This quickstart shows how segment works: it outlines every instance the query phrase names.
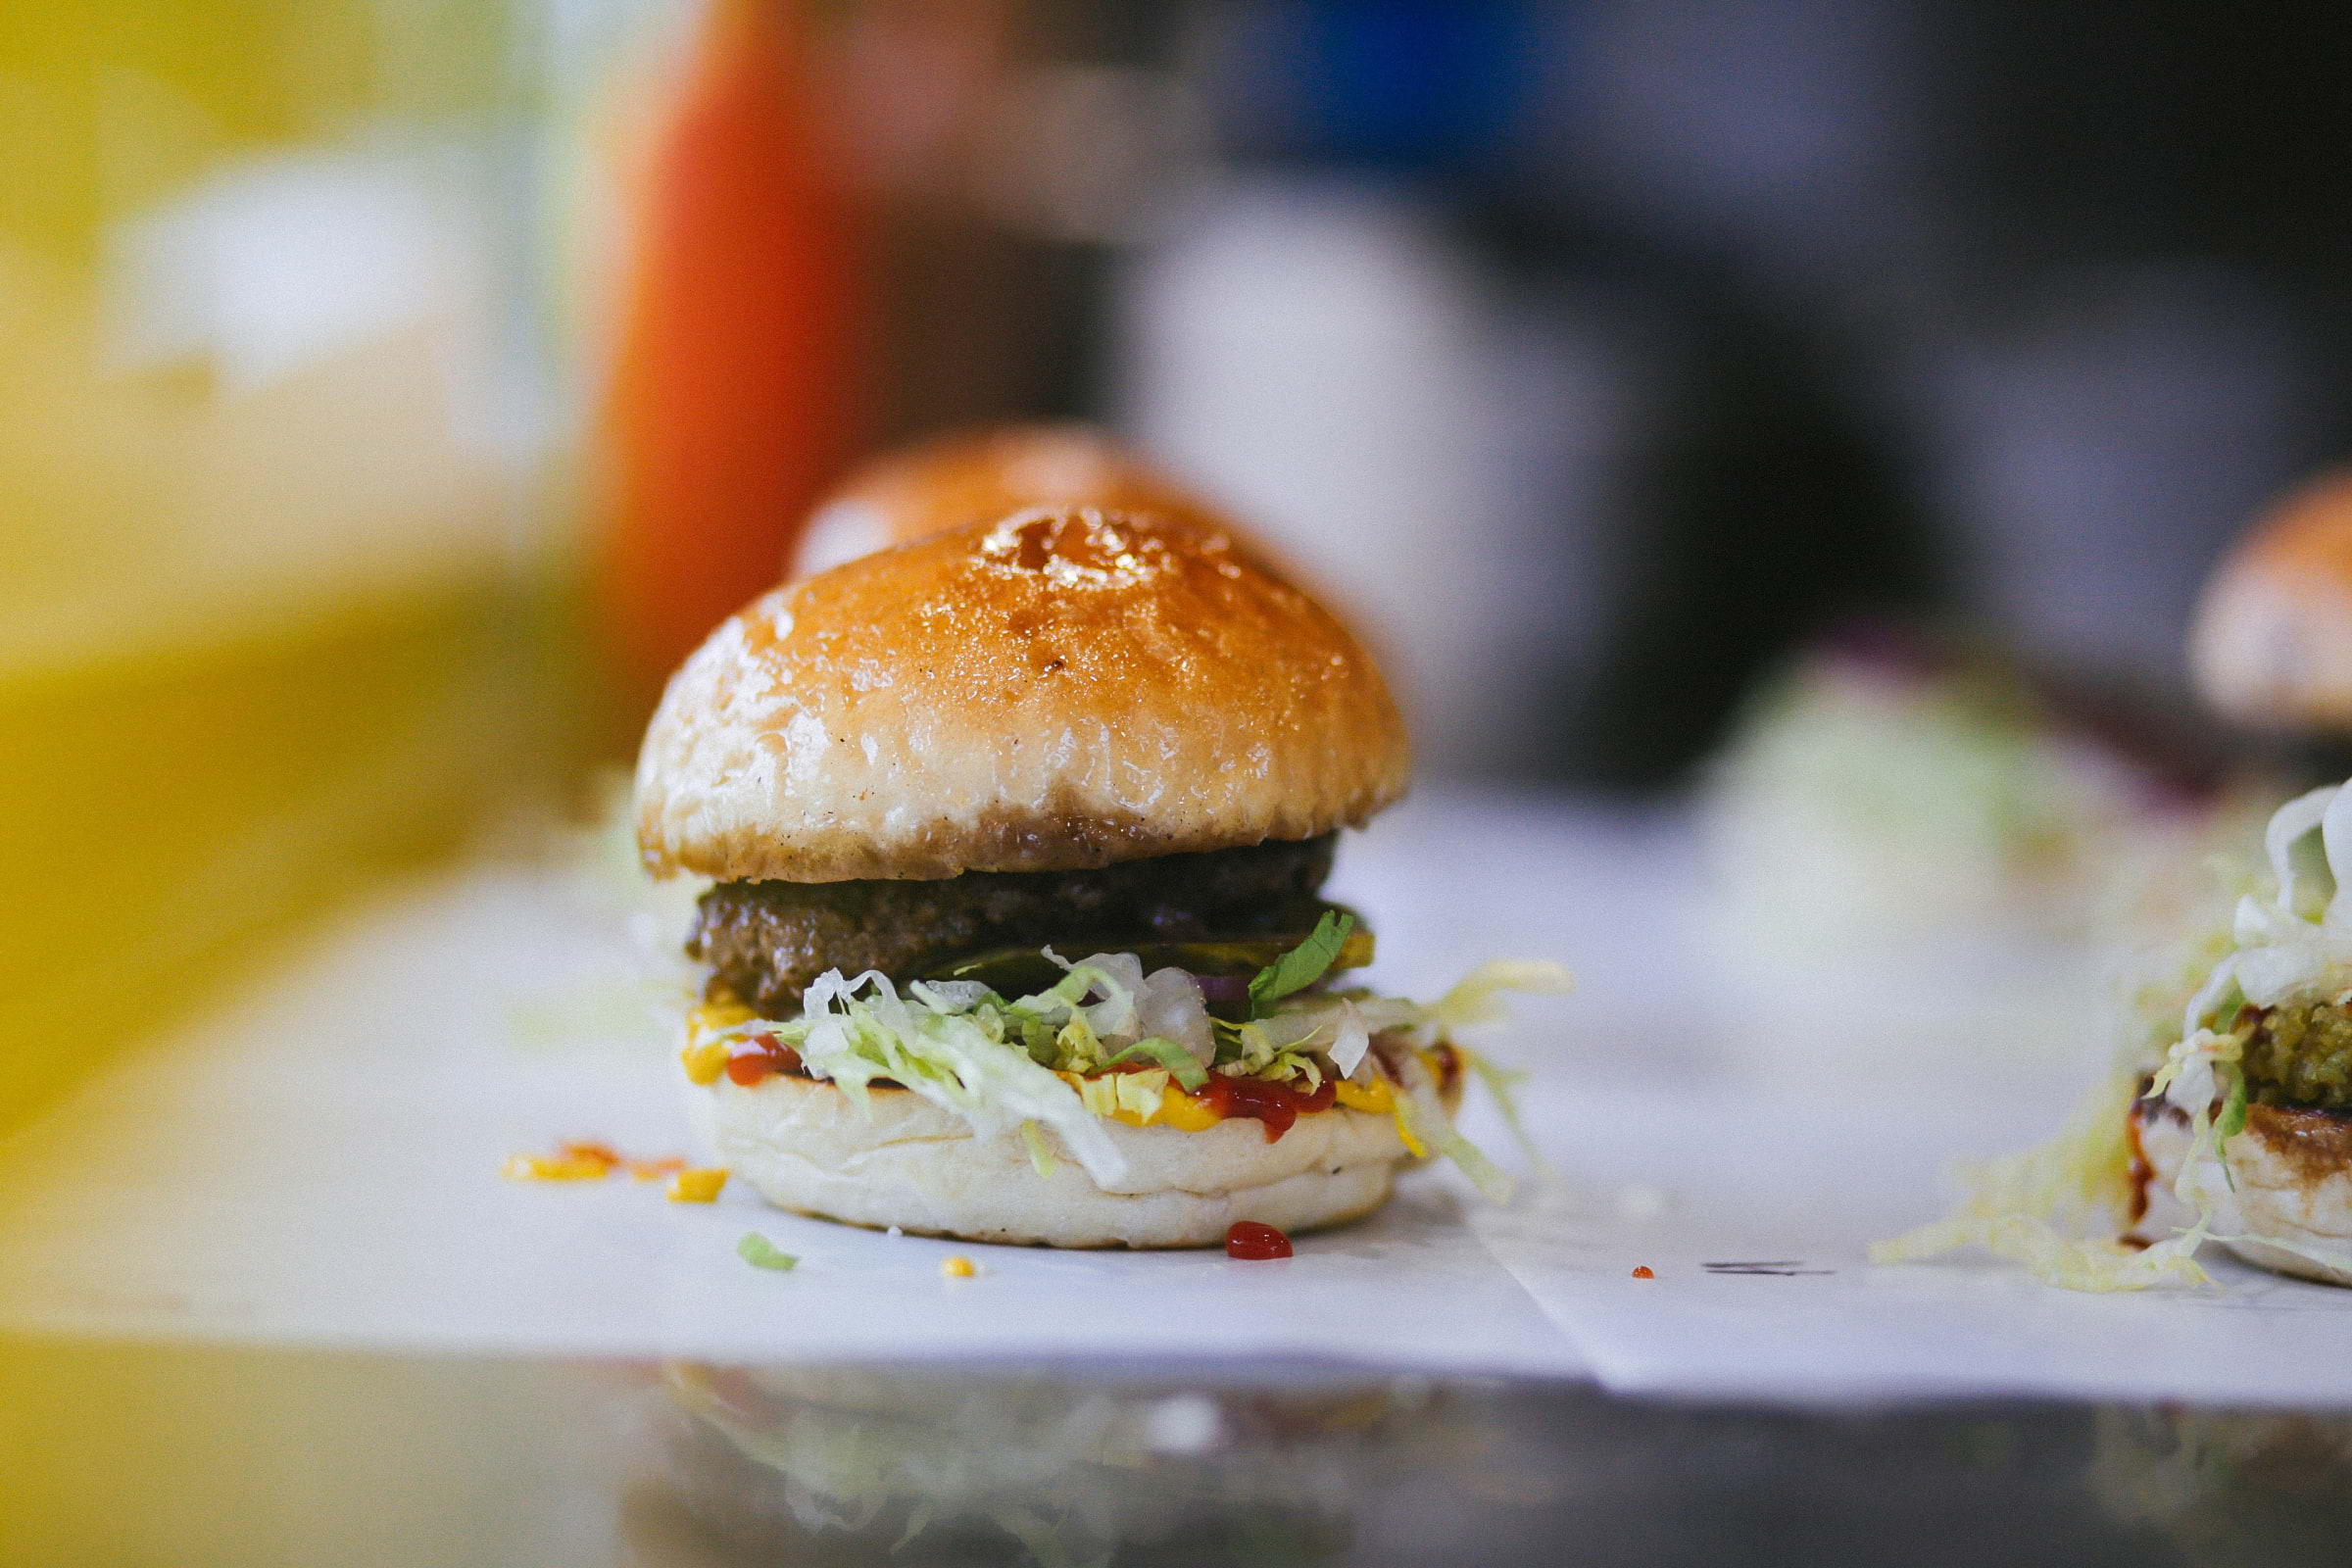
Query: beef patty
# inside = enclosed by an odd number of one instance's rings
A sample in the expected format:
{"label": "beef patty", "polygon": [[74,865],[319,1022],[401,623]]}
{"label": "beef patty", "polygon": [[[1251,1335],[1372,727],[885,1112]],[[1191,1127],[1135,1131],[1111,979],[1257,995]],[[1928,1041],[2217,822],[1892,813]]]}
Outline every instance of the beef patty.
{"label": "beef patty", "polygon": [[702,896],[686,952],[713,966],[716,980],[767,1016],[795,1007],[805,987],[829,968],[853,974],[871,968],[900,979],[957,956],[995,947],[1054,944],[1073,957],[1119,943],[1306,929],[1316,917],[1315,895],[1331,869],[1337,835],[1129,861],[1095,870],[1029,873],[973,872],[939,881],[866,880],[830,883],[742,882],[720,883]]}

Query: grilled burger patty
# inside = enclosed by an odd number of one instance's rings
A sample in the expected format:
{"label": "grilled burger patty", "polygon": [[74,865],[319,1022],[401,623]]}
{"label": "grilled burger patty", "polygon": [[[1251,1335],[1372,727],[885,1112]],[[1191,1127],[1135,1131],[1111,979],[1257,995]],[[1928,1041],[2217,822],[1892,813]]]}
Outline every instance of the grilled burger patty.
{"label": "grilled burger patty", "polygon": [[938,881],[867,880],[829,883],[729,882],[704,893],[686,951],[713,966],[717,981],[765,1015],[776,1016],[797,1005],[804,988],[829,968],[853,975],[870,968],[898,978],[981,949],[1054,943],[1072,957],[1118,943],[1305,929],[1316,917],[1315,896],[1332,867],[1337,836],[1135,860],[1084,872],[970,873]]}

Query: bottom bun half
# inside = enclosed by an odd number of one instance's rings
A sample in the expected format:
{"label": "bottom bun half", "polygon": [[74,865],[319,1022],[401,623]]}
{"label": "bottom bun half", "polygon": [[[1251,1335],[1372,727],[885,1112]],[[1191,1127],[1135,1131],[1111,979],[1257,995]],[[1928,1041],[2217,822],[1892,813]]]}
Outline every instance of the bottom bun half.
{"label": "bottom bun half", "polygon": [[1219,1246],[1233,1222],[1249,1219],[1296,1232],[1351,1221],[1382,1205],[1406,1155],[1393,1118],[1338,1106],[1301,1117],[1280,1141],[1267,1143],[1261,1123],[1238,1117],[1199,1131],[1102,1123],[1127,1167],[1121,1180],[1100,1184],[1047,1133],[1055,1159],[1041,1175],[1016,1130],[982,1133],[961,1117],[903,1088],[873,1087],[864,1111],[829,1082],[778,1074],[747,1088],[727,1081],[690,1092],[694,1115],[720,1161],[777,1207],[854,1224],[979,1242],[1082,1249]]}
{"label": "bottom bun half", "polygon": [[[2215,1217],[2215,1229],[2226,1247],[2245,1261],[2284,1274],[2338,1285],[2352,1285],[2352,1117],[2332,1111],[2250,1105],[2245,1129],[2228,1142],[2224,1154],[2230,1180],[2230,1200]],[[2185,1119],[2173,1112],[2146,1110],[2144,1102],[2134,1112],[2141,1117],[2141,1139],[2159,1195],[2170,1189],[2191,1143]],[[2192,1216],[2169,1200],[2161,1204],[2165,1218],[2184,1225]]]}

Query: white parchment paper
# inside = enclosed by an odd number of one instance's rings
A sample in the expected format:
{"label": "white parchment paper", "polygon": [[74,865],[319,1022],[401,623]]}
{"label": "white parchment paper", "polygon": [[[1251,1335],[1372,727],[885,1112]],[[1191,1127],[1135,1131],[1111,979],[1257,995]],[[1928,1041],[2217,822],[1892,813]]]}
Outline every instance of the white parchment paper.
{"label": "white parchment paper", "polygon": [[[630,1004],[617,936],[551,875],[480,868],[360,911],[265,986],[199,1027],[127,1056],[0,1151],[0,1329],[283,1344],[714,1358],[1324,1356],[1408,1369],[1593,1377],[1627,1391],[1808,1400],[2011,1394],[2352,1403],[2352,1295],[2211,1261],[2226,1290],[2121,1297],[2068,1296],[1985,1260],[1881,1269],[1862,1261],[1866,1244],[1935,1213],[1943,1165],[2038,1137],[2065,1117],[2067,1094],[2097,1070],[2105,1047],[2065,1018],[2030,1047],[1980,975],[1905,1017],[1937,1021],[1914,1036],[1814,1040],[1793,1059],[1784,1026],[1757,1032],[1697,939],[1690,850],[1676,823],[1541,802],[1452,798],[1416,803],[1345,852],[1340,892],[1370,911],[1382,936],[1381,983],[1428,995],[1479,957],[1507,955],[1565,960],[1585,982],[1578,999],[1537,1002],[1491,1048],[1536,1071],[1528,1121],[1556,1174],[1506,1210],[1487,1207],[1440,1172],[1412,1177],[1400,1201],[1365,1225],[1301,1240],[1288,1263],[1240,1264],[1213,1253],[1060,1253],[889,1237],[777,1213],[736,1188],[711,1206],[669,1204],[651,1184],[517,1184],[497,1174],[505,1156],[589,1136],[646,1157],[689,1152],[674,1071],[656,1028]],[[733,1250],[750,1229],[802,1259],[790,1274],[753,1270]],[[2003,1070],[1967,1071],[1972,1018],[1999,1021]],[[982,1264],[979,1279],[949,1281],[938,1264],[958,1251]],[[1492,1117],[1472,1126],[1489,1148],[1508,1147]]]}

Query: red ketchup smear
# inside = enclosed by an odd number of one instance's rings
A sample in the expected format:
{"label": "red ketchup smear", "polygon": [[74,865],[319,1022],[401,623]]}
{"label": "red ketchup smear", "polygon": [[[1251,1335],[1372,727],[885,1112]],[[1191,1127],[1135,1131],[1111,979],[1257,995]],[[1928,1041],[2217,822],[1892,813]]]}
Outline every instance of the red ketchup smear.
{"label": "red ketchup smear", "polygon": [[1225,1249],[1229,1257],[1241,1260],[1267,1260],[1292,1257],[1292,1244],[1284,1232],[1272,1226],[1256,1222],[1241,1221],[1230,1226],[1226,1236]]}
{"label": "red ketchup smear", "polygon": [[1327,1078],[1310,1095],[1282,1084],[1259,1079],[1211,1074],[1196,1097],[1223,1118],[1242,1117],[1257,1119],[1264,1125],[1266,1142],[1276,1142],[1293,1127],[1298,1115],[1325,1110],[1335,1102],[1336,1084]]}
{"label": "red ketchup smear", "polygon": [[799,1075],[803,1070],[803,1063],[795,1051],[785,1046],[773,1035],[761,1034],[750,1037],[747,1043],[756,1048],[752,1053],[734,1055],[728,1059],[725,1069],[728,1078],[738,1086],[754,1087],[767,1076],[779,1074]]}

